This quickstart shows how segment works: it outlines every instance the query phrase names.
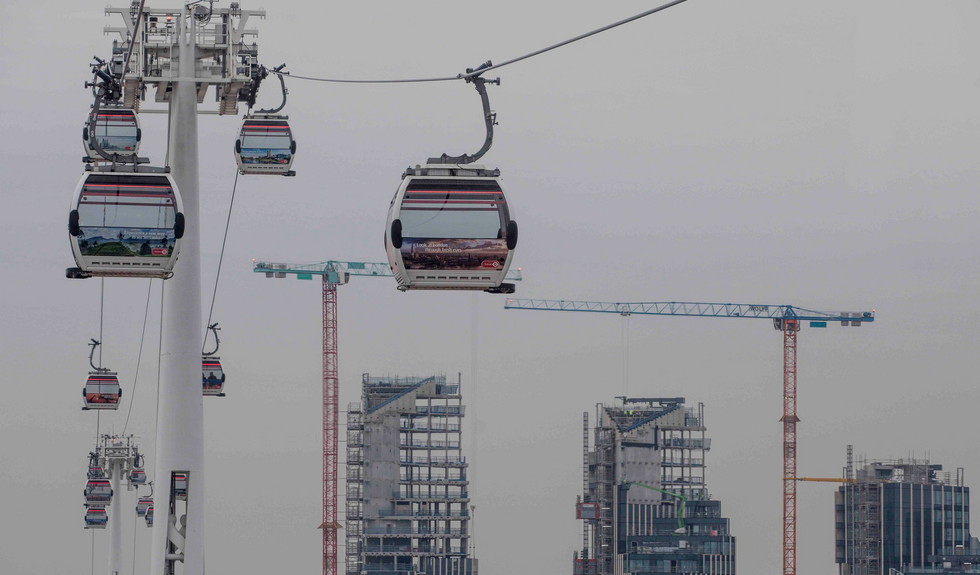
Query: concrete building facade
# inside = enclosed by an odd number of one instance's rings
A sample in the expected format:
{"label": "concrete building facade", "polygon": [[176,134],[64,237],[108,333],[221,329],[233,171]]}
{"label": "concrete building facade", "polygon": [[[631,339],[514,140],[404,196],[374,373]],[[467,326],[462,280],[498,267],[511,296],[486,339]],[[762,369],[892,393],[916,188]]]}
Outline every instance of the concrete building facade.
{"label": "concrete building facade", "polygon": [[443,375],[424,377],[373,377],[366,373],[362,377],[362,402],[349,405],[348,417],[346,536],[347,575],[477,575],[477,563],[470,553],[470,516],[467,463],[461,452],[461,422],[465,412],[460,393],[460,382],[449,383]]}
{"label": "concrete building facade", "polygon": [[590,445],[588,413],[583,414],[583,494],[577,505],[577,516],[584,521],[582,549],[574,555],[574,575],[659,575],[673,573],[696,575],[735,575],[735,539],[730,532],[728,519],[722,516],[720,502],[711,498],[705,479],[705,454],[710,448],[710,439],[705,436],[703,405],[693,408],[684,407],[684,398],[622,398],[619,405],[598,405]]}

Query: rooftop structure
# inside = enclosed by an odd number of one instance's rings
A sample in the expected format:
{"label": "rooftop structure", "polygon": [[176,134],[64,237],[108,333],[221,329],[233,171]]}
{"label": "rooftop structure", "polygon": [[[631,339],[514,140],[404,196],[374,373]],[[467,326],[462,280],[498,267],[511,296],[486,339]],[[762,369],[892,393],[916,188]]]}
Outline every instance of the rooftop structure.
{"label": "rooftop structure", "polygon": [[[958,469],[954,480],[949,473],[943,473],[941,465],[914,460],[877,461],[865,464],[854,472],[849,464],[846,480],[835,495],[836,511],[836,560],[841,575],[891,575],[895,573],[965,573],[978,571],[942,570],[945,563],[952,570],[955,563],[970,564],[971,560],[956,561],[948,558],[972,546],[969,525],[969,488],[964,485],[962,468]],[[980,555],[980,548],[969,552]]]}
{"label": "rooftop structure", "polygon": [[582,550],[574,557],[574,575],[589,575],[686,573],[693,575],[735,575],[735,538],[730,534],[728,519],[721,516],[721,502],[711,499],[705,480],[705,454],[711,448],[703,423],[703,404],[695,408],[684,407],[684,398],[621,398],[620,406],[598,405],[591,449],[589,442],[589,413],[583,416],[584,493],[577,506],[577,516],[584,520]]}

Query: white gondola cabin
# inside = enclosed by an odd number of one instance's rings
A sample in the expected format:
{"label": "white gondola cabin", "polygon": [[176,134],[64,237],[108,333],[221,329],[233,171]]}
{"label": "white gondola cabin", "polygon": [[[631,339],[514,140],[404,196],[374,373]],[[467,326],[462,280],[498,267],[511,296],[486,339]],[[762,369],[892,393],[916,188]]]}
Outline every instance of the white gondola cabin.
{"label": "white gondola cabin", "polygon": [[482,290],[497,293],[512,293],[515,286],[503,282],[511,263],[517,239],[517,228],[500,185],[499,170],[486,170],[480,165],[430,165],[407,170],[391,204],[385,237],[388,260],[399,289]]}
{"label": "white gondola cabin", "polygon": [[183,472],[173,472],[173,493],[176,500],[186,500],[188,487],[187,474]]}
{"label": "white gondola cabin", "polygon": [[136,507],[136,512],[138,517],[144,517],[147,515],[147,511],[152,507],[153,503],[152,497],[139,497]]}
{"label": "white gondola cabin", "polygon": [[109,479],[89,479],[83,492],[85,500],[85,504],[91,506],[105,506],[111,503],[113,492]]}
{"label": "white gondola cabin", "polygon": [[176,185],[170,175],[164,172],[120,172],[86,171],[77,186],[69,218],[69,232],[73,254],[78,268],[70,268],[66,274],[70,277],[115,276],[128,277],[169,278],[178,256],[180,242],[184,229],[182,206]]}
{"label": "white gondola cabin", "polygon": [[268,114],[257,114],[245,117],[241,130],[240,136],[235,145],[235,154],[240,174],[268,174],[292,176],[296,173],[290,170],[296,150],[296,143],[292,136],[287,116]]}
{"label": "white gondola cabin", "polygon": [[101,155],[96,148],[96,143],[108,156],[134,156],[138,154],[141,137],[141,130],[138,117],[134,110],[120,106],[105,106],[100,108],[96,116],[93,130],[90,115],[83,129],[83,146],[89,161],[98,162],[106,162],[111,160]]}
{"label": "white gondola cabin", "polygon": [[202,377],[203,395],[208,396],[217,396],[224,397],[223,388],[226,377],[220,362],[220,358],[212,356],[206,356],[202,358]]}
{"label": "white gondola cabin", "polygon": [[90,372],[83,393],[83,410],[95,410],[110,409],[114,410],[118,408],[122,392],[116,372],[108,371]]}
{"label": "white gondola cabin", "polygon": [[129,476],[129,480],[131,484],[136,485],[141,485],[145,484],[147,480],[147,476],[145,471],[141,468],[133,468],[130,472]]}
{"label": "white gondola cabin", "polygon": [[108,521],[108,517],[106,509],[103,507],[87,507],[84,518],[85,524],[85,529],[105,529]]}

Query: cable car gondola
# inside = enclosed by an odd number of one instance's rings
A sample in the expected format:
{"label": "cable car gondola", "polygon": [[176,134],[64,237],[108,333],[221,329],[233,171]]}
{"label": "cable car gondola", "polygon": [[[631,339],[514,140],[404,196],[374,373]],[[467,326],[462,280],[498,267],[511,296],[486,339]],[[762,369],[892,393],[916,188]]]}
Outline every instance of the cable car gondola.
{"label": "cable car gondola", "polygon": [[175,472],[173,475],[173,493],[176,500],[186,500],[187,496],[188,483],[187,480],[187,474],[182,472]]}
{"label": "cable car gondola", "polygon": [[[295,172],[290,170],[296,150],[296,145],[288,121],[288,116],[279,114],[286,104],[287,92],[282,71],[284,64],[272,69],[278,76],[282,92],[282,103],[274,109],[261,109],[245,115],[239,137],[235,144],[235,153],[240,175],[267,174],[294,176]],[[251,83],[242,91],[249,110],[253,108],[261,82],[267,77],[269,72],[264,66],[260,66],[254,75]]]}
{"label": "cable car gondola", "polygon": [[145,484],[147,480],[147,476],[145,472],[142,468],[135,468],[130,471],[129,478],[130,483],[134,485],[141,485]]}
{"label": "cable car gondola", "polygon": [[144,516],[146,523],[147,527],[152,527],[153,525],[154,508],[152,502],[147,509]]}
{"label": "cable car gondola", "polygon": [[223,388],[225,377],[219,358],[215,357],[207,357],[202,360],[202,373],[203,395],[224,397]]}
{"label": "cable car gondola", "polygon": [[152,497],[140,497],[136,506],[136,512],[138,517],[144,517],[147,515],[147,511],[152,507],[153,503]]}
{"label": "cable car gondola", "polygon": [[137,156],[141,139],[141,131],[138,116],[134,110],[118,104],[101,107],[97,110],[93,109],[83,129],[83,145],[89,162],[105,162],[109,160],[97,151],[99,147],[104,154],[111,156]]}
{"label": "cable car gondola", "polygon": [[217,332],[219,329],[217,322],[207,327],[214,335],[216,345],[213,351],[202,353],[202,377],[203,395],[224,397],[223,388],[226,377],[220,362],[220,358],[215,356],[220,346],[220,342]]}
{"label": "cable car gondola", "polygon": [[473,83],[481,97],[486,129],[486,137],[482,148],[473,155],[431,157],[427,164],[406,170],[389,209],[385,239],[388,260],[399,289],[482,290],[494,293],[513,293],[514,285],[503,281],[509,269],[517,240],[518,230],[500,184],[499,169],[489,170],[473,163],[483,156],[491,147],[495,115],[490,109],[485,83],[499,83],[499,80],[486,80],[479,76],[479,71],[492,65],[488,62],[475,70],[468,70],[466,80]]}
{"label": "cable car gondola", "polygon": [[241,129],[240,136],[235,145],[235,153],[239,171],[242,175],[255,174],[270,174],[292,176],[296,174],[290,169],[297,148],[288,123],[288,116],[269,114],[253,114],[245,117]]}
{"label": "cable car gondola", "polygon": [[386,235],[386,249],[390,266],[401,290],[416,289],[464,289],[508,293],[513,292],[513,285],[502,283],[510,266],[517,237],[517,228],[499,183],[499,172],[474,165],[454,166],[429,164],[406,172],[390,207]]}
{"label": "cable car gondola", "polygon": [[160,168],[131,168],[138,171],[99,171],[87,169],[76,188],[69,219],[69,232],[73,254],[78,267],[67,269],[66,276],[73,278],[102,276],[170,278],[178,255],[180,242],[184,229],[182,206],[176,185],[168,172]]}
{"label": "cable car gondola", "polygon": [[85,529],[105,529],[107,524],[108,518],[106,509],[103,507],[88,507],[87,505],[84,517],[85,525]]}
{"label": "cable car gondola", "polygon": [[[100,366],[96,366],[94,360],[94,353],[101,343],[93,338],[89,344],[91,348],[89,362],[92,369],[88,374],[88,378],[82,392],[83,396],[83,410],[98,409],[117,409],[121,398],[122,392],[116,373]],[[105,477],[104,472],[98,464],[97,459],[90,459],[89,478],[94,478],[93,469],[101,474],[96,477]],[[89,455],[94,458],[94,453]]]}
{"label": "cable car gondola", "polygon": [[116,372],[106,371],[90,372],[83,392],[84,403],[83,410],[114,410],[118,408],[122,392]]}
{"label": "cable car gondola", "polygon": [[86,505],[103,506],[110,505],[113,493],[109,479],[89,479],[83,492]]}

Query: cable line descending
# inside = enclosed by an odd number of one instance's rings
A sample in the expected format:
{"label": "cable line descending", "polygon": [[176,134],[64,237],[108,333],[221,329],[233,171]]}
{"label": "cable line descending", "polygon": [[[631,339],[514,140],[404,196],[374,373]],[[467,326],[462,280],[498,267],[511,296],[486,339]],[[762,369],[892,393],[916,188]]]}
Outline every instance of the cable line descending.
{"label": "cable line descending", "polygon": [[566,40],[518,57],[507,60],[499,64],[473,70],[453,76],[422,78],[396,79],[343,79],[302,76],[276,70],[272,70],[273,73],[303,80],[333,83],[368,84],[439,82],[457,80],[468,80],[485,72],[525,60],[612,29],[667,9],[682,3],[688,0],[674,0],[665,4],[638,14]]}

